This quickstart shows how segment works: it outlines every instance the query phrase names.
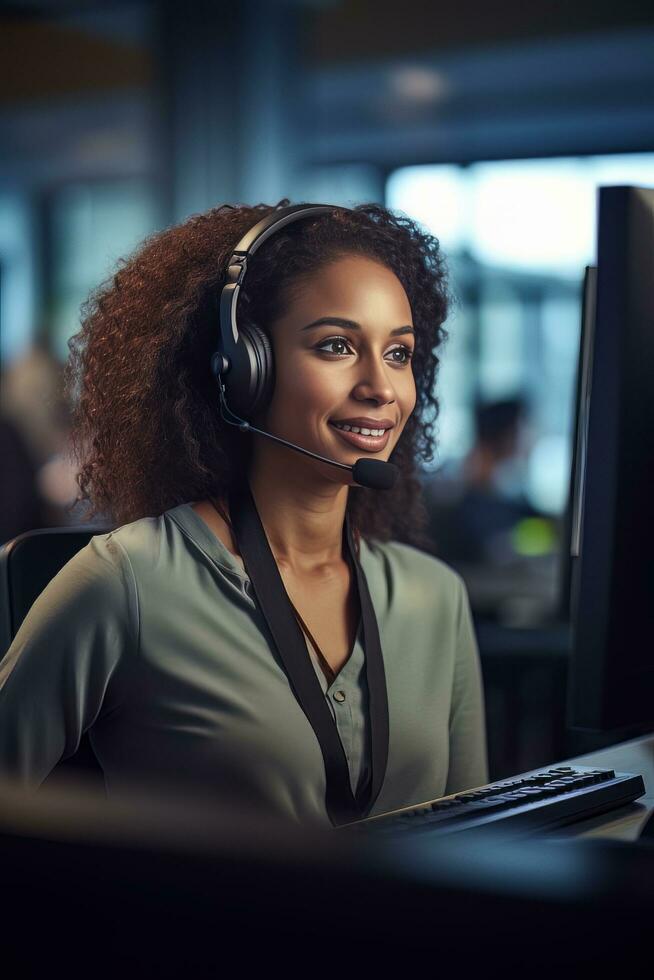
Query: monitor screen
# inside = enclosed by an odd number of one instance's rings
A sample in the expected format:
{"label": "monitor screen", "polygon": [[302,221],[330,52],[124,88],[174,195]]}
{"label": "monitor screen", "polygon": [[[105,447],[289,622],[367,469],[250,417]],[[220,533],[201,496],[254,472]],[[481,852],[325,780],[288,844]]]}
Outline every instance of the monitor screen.
{"label": "monitor screen", "polygon": [[573,640],[568,709],[570,727],[604,732],[634,728],[654,728],[654,315],[654,189],[631,187],[604,187],[599,189],[597,268],[586,271],[571,515],[571,615]]}

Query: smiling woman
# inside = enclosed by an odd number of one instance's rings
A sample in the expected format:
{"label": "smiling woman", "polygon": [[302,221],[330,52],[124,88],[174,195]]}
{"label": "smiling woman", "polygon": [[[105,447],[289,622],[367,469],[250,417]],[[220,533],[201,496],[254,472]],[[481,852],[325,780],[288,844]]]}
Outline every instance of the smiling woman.
{"label": "smiling woman", "polygon": [[[313,452],[352,465],[362,453],[387,461],[398,444],[416,405],[416,382],[411,366],[414,338],[411,306],[404,288],[394,272],[379,262],[357,254],[336,257],[311,275],[303,277],[290,294],[283,312],[271,325],[270,334],[275,366],[275,389],[266,410],[258,414],[254,424]],[[348,501],[348,485],[354,489],[354,479],[343,480],[343,470],[299,456],[286,448],[254,436],[250,468],[252,486],[268,498],[298,487],[292,510],[297,513],[310,508],[311,496],[318,495],[324,508],[327,494],[331,494],[329,530],[341,527]],[[277,463],[284,466],[285,478],[283,485],[271,487],[267,478]],[[304,522],[297,536],[309,546],[312,531]],[[407,345],[397,342],[399,334],[412,336]],[[332,542],[337,553],[341,551],[338,531]],[[339,326],[343,334],[334,336],[334,328]],[[383,507],[385,500],[377,499],[377,507]],[[277,513],[290,508],[276,506]]]}
{"label": "smiling woman", "polygon": [[[208,362],[218,334],[216,299],[226,280],[226,264],[237,241],[254,224],[275,209],[262,205],[254,207],[221,207],[151,237],[130,259],[122,261],[114,279],[100,287],[88,302],[81,332],[73,340],[68,372],[69,391],[77,393],[75,441],[81,462],[79,487],[93,509],[121,523],[161,513],[180,502],[226,496],[235,475],[247,468],[253,443],[223,422]],[[448,302],[446,267],[436,239],[407,219],[373,204],[289,225],[271,237],[252,258],[239,300],[239,324],[256,325],[276,343],[275,328],[295,296],[317,271],[346,256],[372,261],[400,283],[405,296],[401,319],[391,320],[380,299],[376,307],[382,319],[367,322],[368,328],[412,325],[416,333],[411,368],[416,385],[417,410],[408,420],[389,460],[399,466],[403,478],[384,497],[355,486],[348,497],[348,512],[363,535],[423,544],[420,532],[424,519],[416,467],[433,458],[438,401],[434,391]],[[295,324],[297,331],[324,315],[343,313],[338,278],[330,277],[330,291],[337,305],[311,309],[305,289],[303,303],[309,314]],[[344,332],[337,323],[305,332],[307,348]],[[375,411],[348,411],[341,414],[375,416]],[[333,356],[326,347],[325,363]]]}
{"label": "smiling woman", "polygon": [[[121,526],[94,538],[55,578],[35,603],[0,669],[0,769],[37,785],[88,729],[111,794],[154,783],[182,785],[296,820],[326,822],[327,757],[289,678],[258,571],[268,553],[281,590],[274,593],[302,627],[300,661],[311,665],[308,683],[330,715],[354,799],[369,799],[372,814],[482,784],[487,771],[481,676],[467,596],[459,575],[419,549],[425,517],[417,476],[418,461],[433,456],[433,428],[438,408],[434,386],[448,302],[445,271],[437,241],[408,220],[374,204],[331,210],[278,229],[250,258],[238,302],[238,330],[257,336],[272,382],[247,419],[253,428],[246,432],[225,418],[218,394],[229,365],[222,355],[214,378],[221,292],[229,281],[228,262],[247,230],[288,204],[215,209],[150,238],[90,299],[68,366],[81,497]],[[393,489],[382,491],[356,485],[351,468],[361,457],[395,463],[401,473]],[[242,532],[249,498],[262,531],[255,552]]]}

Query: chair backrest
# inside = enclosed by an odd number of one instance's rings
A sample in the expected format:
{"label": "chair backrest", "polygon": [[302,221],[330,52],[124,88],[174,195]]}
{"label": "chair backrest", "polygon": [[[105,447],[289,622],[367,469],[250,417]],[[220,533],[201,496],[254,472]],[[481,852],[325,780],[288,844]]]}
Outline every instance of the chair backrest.
{"label": "chair backrest", "polygon": [[[49,582],[70,559],[95,535],[107,533],[112,526],[84,525],[70,527],[41,529],[25,532],[0,547],[0,660],[5,655],[12,641],[33,603]],[[85,734],[75,755],[61,762],[45,782],[75,773],[103,781],[102,771]]]}

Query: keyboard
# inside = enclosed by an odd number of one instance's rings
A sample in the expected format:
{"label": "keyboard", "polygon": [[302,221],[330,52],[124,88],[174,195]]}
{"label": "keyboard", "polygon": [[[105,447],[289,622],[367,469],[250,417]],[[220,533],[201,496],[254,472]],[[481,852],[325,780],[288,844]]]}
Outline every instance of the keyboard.
{"label": "keyboard", "polygon": [[394,835],[409,833],[449,834],[475,828],[491,828],[502,833],[538,833],[591,817],[627,804],[646,794],[642,775],[580,766],[557,766],[552,768],[497,782],[461,793],[378,815],[343,825],[339,829]]}

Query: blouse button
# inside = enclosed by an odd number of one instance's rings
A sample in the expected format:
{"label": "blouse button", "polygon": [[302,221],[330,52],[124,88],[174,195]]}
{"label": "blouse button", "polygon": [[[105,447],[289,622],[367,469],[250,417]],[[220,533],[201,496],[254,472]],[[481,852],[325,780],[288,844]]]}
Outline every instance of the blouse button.
{"label": "blouse button", "polygon": [[346,698],[345,692],[341,690],[337,690],[333,695],[334,700],[340,703],[344,702]]}

